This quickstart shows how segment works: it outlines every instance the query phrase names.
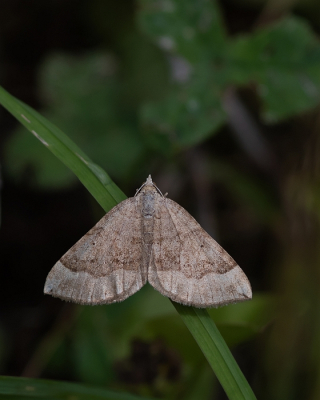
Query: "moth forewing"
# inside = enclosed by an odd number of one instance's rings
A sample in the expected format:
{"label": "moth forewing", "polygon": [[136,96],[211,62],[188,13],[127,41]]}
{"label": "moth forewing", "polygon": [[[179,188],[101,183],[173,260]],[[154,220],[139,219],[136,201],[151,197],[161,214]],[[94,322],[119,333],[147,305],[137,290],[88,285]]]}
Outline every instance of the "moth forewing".
{"label": "moth forewing", "polygon": [[107,304],[123,300],[138,291],[147,281],[162,294],[180,303],[197,307],[215,307],[246,300],[252,298],[251,286],[245,274],[237,264],[219,244],[206,232],[201,227],[189,213],[175,202],[163,196],[149,175],[146,181],[137,192],[135,197],[125,200],[111,210],[56,263],[48,275],[45,285],[44,292],[59,298],[81,304]]}

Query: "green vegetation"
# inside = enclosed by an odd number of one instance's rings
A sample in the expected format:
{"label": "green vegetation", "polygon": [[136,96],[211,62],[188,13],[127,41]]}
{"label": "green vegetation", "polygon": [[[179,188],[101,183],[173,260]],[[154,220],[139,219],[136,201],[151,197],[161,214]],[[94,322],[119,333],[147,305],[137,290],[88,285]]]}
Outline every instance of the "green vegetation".
{"label": "green vegetation", "polygon": [[[199,0],[137,0],[134,13],[100,1],[94,1],[86,18],[100,35],[103,44],[82,52],[56,50],[47,53],[37,72],[39,98],[42,106],[39,112],[0,87],[0,104],[22,124],[5,140],[4,168],[7,179],[20,185],[26,177],[29,188],[52,194],[74,189],[79,180],[105,212],[124,199],[150,173],[172,178],[179,194],[183,193],[190,212],[214,230],[215,222],[220,236],[248,265],[240,265],[253,281],[253,301],[217,309],[201,310],[172,303],[148,286],[124,302],[101,307],[65,306],[57,313],[57,318],[35,346],[23,373],[36,379],[4,376],[0,377],[0,399],[125,399],[160,398],[189,400],[219,398],[220,383],[229,400],[272,399],[278,400],[315,399],[320,395],[319,269],[320,219],[318,121],[314,125],[308,143],[304,136],[313,119],[318,120],[320,93],[320,43],[309,21],[300,16],[288,14],[269,23],[234,34],[229,34],[226,20],[217,1]],[[7,339],[0,322],[0,372],[7,355]],[[280,135],[286,131],[299,132],[292,140]],[[302,168],[292,161],[300,157]],[[113,42],[109,40],[109,28],[113,33]],[[232,126],[236,139],[230,134]]]}

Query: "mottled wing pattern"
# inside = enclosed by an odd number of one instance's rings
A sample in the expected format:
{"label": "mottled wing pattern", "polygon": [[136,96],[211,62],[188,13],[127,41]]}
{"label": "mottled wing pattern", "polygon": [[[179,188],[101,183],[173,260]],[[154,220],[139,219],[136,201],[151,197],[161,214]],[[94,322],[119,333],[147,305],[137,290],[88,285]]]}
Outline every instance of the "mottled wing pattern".
{"label": "mottled wing pattern", "polygon": [[251,299],[252,295],[250,283],[241,269],[227,253],[210,235],[206,233],[196,221],[187,211],[172,200],[158,197],[157,206],[157,213],[154,226],[154,243],[148,273],[148,279],[155,289],[171,299],[180,303],[197,307],[214,307]]}
{"label": "mottled wing pattern", "polygon": [[142,271],[142,247],[141,216],[137,209],[135,198],[129,198],[119,204],[110,211],[57,262],[48,275],[45,285],[44,292],[62,299],[82,304],[106,304],[124,300],[132,294],[139,290],[146,282],[146,271]]}

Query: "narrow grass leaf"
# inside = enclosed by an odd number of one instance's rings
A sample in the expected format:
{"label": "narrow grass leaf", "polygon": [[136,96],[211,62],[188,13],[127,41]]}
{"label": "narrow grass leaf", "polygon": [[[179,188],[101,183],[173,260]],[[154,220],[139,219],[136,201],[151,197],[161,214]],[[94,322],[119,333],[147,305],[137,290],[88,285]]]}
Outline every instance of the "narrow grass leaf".
{"label": "narrow grass leaf", "polygon": [[206,310],[189,307],[173,302],[174,306],[180,315],[201,349],[225,391],[230,400],[257,400],[252,390],[231,353],[223,338]]}
{"label": "narrow grass leaf", "polygon": [[[55,155],[67,166],[71,169],[102,207],[107,211],[115,205],[126,198],[122,191],[114,184],[110,178],[100,167],[95,164],[60,130],[34,110],[12,96],[0,86],[0,103],[15,117]],[[177,303],[173,303],[175,307],[206,357],[209,363],[227,394],[230,400],[257,400],[221,335],[206,310],[183,306]],[[84,386],[60,382],[37,380],[30,380],[23,378],[0,377],[0,394],[10,395],[14,398],[21,396],[37,399],[42,398],[66,399],[70,393],[78,393],[77,399],[81,400],[92,399],[138,399],[136,397],[125,394],[118,394],[100,389],[88,388]]]}
{"label": "narrow grass leaf", "polygon": [[127,393],[111,391],[101,388],[91,387],[87,385],[78,384],[61,381],[11,377],[7,376],[0,376],[0,399],[25,399],[29,400],[33,399],[42,400],[40,399],[57,400],[138,400],[149,400],[145,397],[135,396]]}
{"label": "narrow grass leaf", "polygon": [[23,125],[39,140],[61,161],[69,168],[70,168],[89,191],[103,208],[107,211],[126,198],[124,194],[113,182],[107,173],[101,168],[90,160],[75,143],[70,140],[62,131],[30,107],[14,97],[0,87],[0,103]]}

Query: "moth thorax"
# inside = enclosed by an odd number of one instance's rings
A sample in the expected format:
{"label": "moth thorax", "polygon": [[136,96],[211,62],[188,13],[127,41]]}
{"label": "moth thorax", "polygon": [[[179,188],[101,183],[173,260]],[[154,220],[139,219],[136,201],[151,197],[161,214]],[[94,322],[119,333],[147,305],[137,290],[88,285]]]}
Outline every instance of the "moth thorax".
{"label": "moth thorax", "polygon": [[155,193],[153,192],[148,191],[148,192],[143,193],[142,198],[142,213],[143,217],[147,217],[148,216],[153,217],[153,216],[155,212]]}
{"label": "moth thorax", "polygon": [[152,244],[153,242],[154,219],[155,209],[155,193],[151,191],[148,191],[142,194],[142,217],[143,240],[145,244]]}

